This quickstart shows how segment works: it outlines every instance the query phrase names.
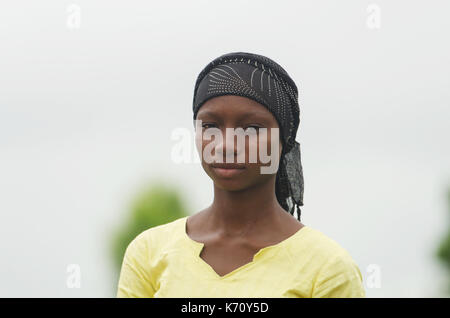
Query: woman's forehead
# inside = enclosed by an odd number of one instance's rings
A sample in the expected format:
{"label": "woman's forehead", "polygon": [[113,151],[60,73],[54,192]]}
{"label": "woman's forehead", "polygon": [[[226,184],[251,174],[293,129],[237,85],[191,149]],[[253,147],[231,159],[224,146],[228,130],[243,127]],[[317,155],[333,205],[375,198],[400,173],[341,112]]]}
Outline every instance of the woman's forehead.
{"label": "woman's forehead", "polygon": [[212,116],[213,117],[232,117],[236,118],[241,117],[246,117],[257,118],[276,121],[276,120],[272,113],[263,105],[249,98],[235,95],[224,95],[222,96],[214,97],[205,102],[200,108],[196,117]]}

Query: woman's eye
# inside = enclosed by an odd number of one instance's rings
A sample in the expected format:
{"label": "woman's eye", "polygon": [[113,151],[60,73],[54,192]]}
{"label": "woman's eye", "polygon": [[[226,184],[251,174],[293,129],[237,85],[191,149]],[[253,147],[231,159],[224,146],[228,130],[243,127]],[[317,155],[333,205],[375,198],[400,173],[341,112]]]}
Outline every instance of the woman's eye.
{"label": "woman's eye", "polygon": [[[253,132],[253,131],[255,132],[259,132],[259,130],[261,127],[253,125],[249,126],[248,125],[245,129],[245,131]],[[252,129],[247,129],[249,128],[254,128]]]}
{"label": "woman's eye", "polygon": [[202,124],[202,127],[206,129],[213,127],[214,127],[214,124],[210,124],[206,123],[207,124]]}

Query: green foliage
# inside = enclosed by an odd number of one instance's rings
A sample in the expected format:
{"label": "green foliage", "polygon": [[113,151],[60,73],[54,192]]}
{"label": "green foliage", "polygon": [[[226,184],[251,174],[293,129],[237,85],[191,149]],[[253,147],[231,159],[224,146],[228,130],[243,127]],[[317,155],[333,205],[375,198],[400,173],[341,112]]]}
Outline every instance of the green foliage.
{"label": "green foliage", "polygon": [[115,234],[113,238],[112,250],[116,268],[119,272],[125,251],[129,243],[140,233],[152,227],[168,223],[182,217],[187,216],[186,210],[180,194],[173,188],[160,184],[155,184],[148,187],[138,194],[132,203],[128,219]]}
{"label": "green foliage", "polygon": [[[449,229],[440,244],[440,245],[437,250],[437,256],[438,258],[445,267],[450,276],[450,227],[449,225]],[[449,211],[450,213],[450,188],[447,193],[447,199]],[[450,277],[447,277],[448,281],[447,293],[449,293],[450,295]]]}

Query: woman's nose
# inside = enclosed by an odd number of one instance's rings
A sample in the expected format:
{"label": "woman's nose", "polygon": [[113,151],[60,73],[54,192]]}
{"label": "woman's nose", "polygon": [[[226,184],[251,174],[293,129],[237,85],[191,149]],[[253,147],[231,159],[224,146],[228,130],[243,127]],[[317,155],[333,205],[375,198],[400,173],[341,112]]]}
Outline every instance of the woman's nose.
{"label": "woman's nose", "polygon": [[236,147],[233,133],[230,131],[225,131],[221,130],[221,137],[218,141],[216,145],[216,150],[219,155],[225,155],[224,160],[226,156],[232,156],[234,157],[236,151]]}

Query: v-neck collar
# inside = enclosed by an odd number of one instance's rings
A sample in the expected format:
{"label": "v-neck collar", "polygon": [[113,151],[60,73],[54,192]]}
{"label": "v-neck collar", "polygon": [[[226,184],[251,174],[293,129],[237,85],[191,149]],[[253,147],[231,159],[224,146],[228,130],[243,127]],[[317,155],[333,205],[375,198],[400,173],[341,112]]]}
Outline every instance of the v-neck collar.
{"label": "v-neck collar", "polygon": [[257,262],[264,257],[268,257],[272,256],[277,255],[282,248],[284,246],[295,240],[296,237],[305,233],[304,229],[310,229],[305,225],[293,234],[287,238],[276,244],[267,246],[260,249],[253,257],[252,261],[249,262],[241,266],[236,268],[230,272],[222,276],[217,273],[213,268],[213,267],[200,257],[200,254],[205,244],[201,242],[196,241],[189,237],[186,230],[187,218],[190,216],[186,216],[181,219],[180,225],[184,240],[190,245],[194,248],[195,254],[193,255],[196,262],[205,268],[214,277],[219,280],[225,280],[235,275],[260,263],[261,262]]}

